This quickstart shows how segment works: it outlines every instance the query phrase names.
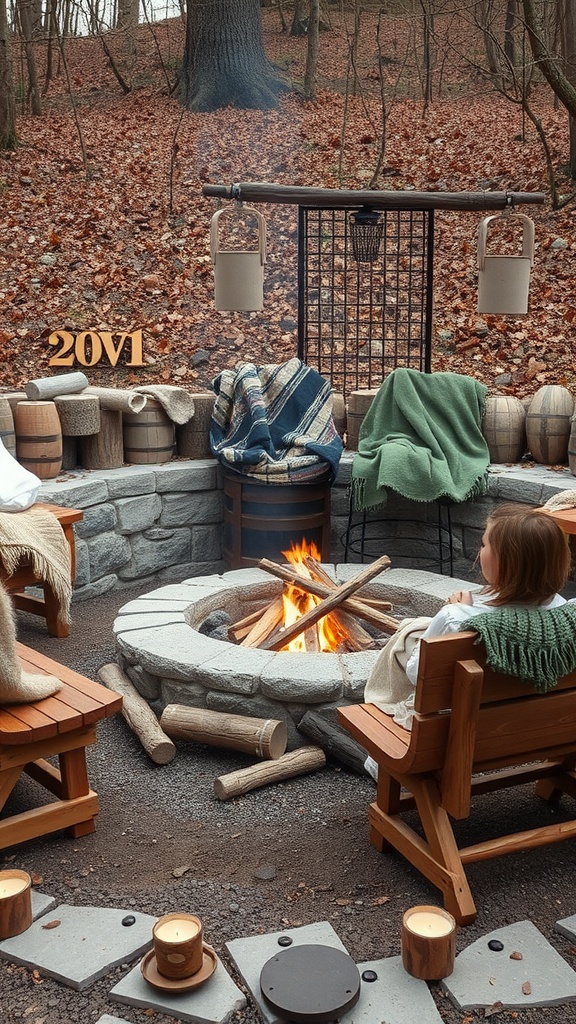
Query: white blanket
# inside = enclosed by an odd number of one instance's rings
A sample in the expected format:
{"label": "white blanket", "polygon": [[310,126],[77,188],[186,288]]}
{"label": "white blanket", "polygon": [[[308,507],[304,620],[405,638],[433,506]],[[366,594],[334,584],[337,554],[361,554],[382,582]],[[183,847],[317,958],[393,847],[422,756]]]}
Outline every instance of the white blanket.
{"label": "white blanket", "polygon": [[397,723],[410,731],[414,712],[415,688],[407,676],[405,670],[408,659],[430,623],[432,618],[426,616],[402,619],[397,631],[380,654],[369,675],[364,692],[364,702],[374,704],[391,717]]}

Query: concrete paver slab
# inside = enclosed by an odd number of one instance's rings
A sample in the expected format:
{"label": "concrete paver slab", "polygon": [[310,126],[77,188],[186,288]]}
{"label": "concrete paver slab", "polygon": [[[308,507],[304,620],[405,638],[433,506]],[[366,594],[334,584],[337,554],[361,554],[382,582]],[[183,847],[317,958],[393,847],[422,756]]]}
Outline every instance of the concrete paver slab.
{"label": "concrete paver slab", "polygon": [[362,980],[360,999],[354,1008],[341,1018],[341,1024],[412,1024],[416,1021],[420,1024],[441,1024],[442,1020],[426,982],[411,977],[404,969],[401,956],[375,961],[357,964],[361,977],[366,970],[377,974],[377,981],[369,982]]}
{"label": "concrete paver slab", "polygon": [[126,1021],[127,1020],[106,1014],[99,1018],[96,1024],[130,1024]]}
{"label": "concrete paver slab", "polygon": [[[77,907],[66,905],[55,907],[47,920],[46,913],[23,933],[0,943],[0,958],[35,969],[77,990],[82,990],[104,975],[113,967],[143,954],[153,944],[152,929],[157,917],[116,908]],[[133,916],[135,922],[129,926],[122,925],[122,919]],[[59,921],[58,926],[48,927],[52,921]]]}
{"label": "concrete paver slab", "polygon": [[268,959],[279,952],[284,947],[277,941],[285,936],[291,939],[293,944],[320,944],[336,948],[348,952],[329,922],[318,922],[308,925],[270,933],[231,940],[226,946],[267,1024],[275,1024],[282,1020],[275,1011],[265,1003],[261,994],[259,981],[262,968]]}
{"label": "concrete paver slab", "polygon": [[152,1009],[156,1012],[171,1015],[182,1021],[192,1024],[225,1024],[234,1013],[246,1006],[246,1000],[242,992],[234,983],[219,958],[215,972],[199,989],[174,994],[156,989],[143,978],[139,965],[126,975],[110,992],[111,999],[122,1004],[147,1009]]}
{"label": "concrete paver slab", "polygon": [[556,922],[555,926],[555,930],[576,942],[576,914]]}
{"label": "concrete paver slab", "polygon": [[55,907],[57,902],[56,898],[47,895],[32,889],[31,894],[32,920],[34,921],[48,912],[54,907]]}
{"label": "concrete paver slab", "polygon": [[[362,980],[359,1000],[356,1005],[339,1019],[340,1024],[413,1024],[415,1019],[421,1024],[440,1024],[441,1019],[426,983],[413,978],[404,971],[400,956],[356,965],[362,977],[363,971],[373,971],[378,977],[373,981]],[[290,938],[293,944],[320,944],[337,948],[348,952],[329,922],[318,923],[271,933],[232,940],[227,947],[255,1001],[265,1022],[269,1024],[282,1024],[282,1020],[276,1011],[264,1001],[260,988],[260,974],[265,963],[284,947],[278,940],[284,937]]]}
{"label": "concrete paver slab", "polygon": [[[502,1009],[524,1009],[530,1007],[547,1006],[576,1001],[576,974],[551,945],[531,921],[521,921],[487,934],[474,942],[457,956],[453,974],[443,981],[442,985],[450,999],[462,1010],[474,1010],[500,1003]],[[502,950],[490,950],[489,942],[502,942]],[[513,954],[520,954],[521,958],[513,958]]]}

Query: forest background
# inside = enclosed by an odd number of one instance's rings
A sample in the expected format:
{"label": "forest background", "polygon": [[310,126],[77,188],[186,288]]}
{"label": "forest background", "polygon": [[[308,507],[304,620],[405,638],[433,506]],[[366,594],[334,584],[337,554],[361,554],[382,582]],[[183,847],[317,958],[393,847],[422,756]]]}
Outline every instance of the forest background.
{"label": "forest background", "polygon": [[[179,89],[186,36],[186,11],[158,22],[142,7],[138,26],[125,11],[116,12],[112,29],[87,0],[91,34],[75,35],[74,7],[67,6],[66,32],[32,34],[14,9],[8,21],[16,108],[16,143],[0,151],[0,378],[10,388],[53,372],[54,331],[142,332],[144,366],[93,362],[89,344],[84,364],[74,362],[95,383],[121,387],[154,382],[176,383],[192,391],[205,390],[220,371],[241,361],[278,362],[297,354],[297,207],[264,203],[269,247],[262,312],[218,313],[215,309],[208,229],[218,203],[201,195],[204,183],[263,182],[332,188],[454,192],[502,191],[547,192],[547,204],[522,208],[536,223],[536,250],[527,317],[488,316],[477,313],[476,240],[481,213],[439,212],[436,217],[432,369],[465,373],[486,382],[492,391],[527,396],[545,383],[563,384],[576,392],[576,209],[570,163],[573,125],[534,60],[520,5],[483,2],[460,7],[434,0],[389,0],[385,6],[354,2],[322,6],[281,1],[261,10],[263,49],[286,83],[271,110],[243,109],[229,105],[209,112],[186,109]],[[570,0],[541,5],[552,35],[559,8],[574,10]],[[321,30],[316,41],[309,28],[316,7]],[[236,17],[251,0],[235,0]]]}

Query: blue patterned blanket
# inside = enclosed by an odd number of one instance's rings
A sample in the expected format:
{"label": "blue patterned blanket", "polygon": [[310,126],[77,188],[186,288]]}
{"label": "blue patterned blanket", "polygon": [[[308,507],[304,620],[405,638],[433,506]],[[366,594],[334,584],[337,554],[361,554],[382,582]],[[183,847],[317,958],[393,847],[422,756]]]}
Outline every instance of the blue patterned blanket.
{"label": "blue patterned blanket", "polygon": [[225,370],[212,382],[216,395],[210,430],[210,442],[213,453],[226,467],[262,482],[282,484],[294,481],[312,482],[324,479],[334,480],[342,451],[342,442],[336,430],[332,415],[332,394],[330,384],[315,370],[306,366],[301,360],[294,358],[282,364],[258,366],[251,363],[243,364],[239,370]]}

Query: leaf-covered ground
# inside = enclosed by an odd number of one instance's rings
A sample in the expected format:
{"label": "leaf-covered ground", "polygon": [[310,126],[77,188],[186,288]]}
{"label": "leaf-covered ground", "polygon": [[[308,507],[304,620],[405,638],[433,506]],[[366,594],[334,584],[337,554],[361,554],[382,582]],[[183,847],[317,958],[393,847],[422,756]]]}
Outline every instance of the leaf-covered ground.
{"label": "leaf-covered ground", "polygon": [[[21,386],[31,379],[58,371],[49,362],[55,351],[47,341],[52,331],[142,331],[145,367],[110,366],[105,360],[84,369],[92,382],[117,386],[155,382],[177,383],[193,391],[204,390],[218,372],[243,360],[276,363],[296,353],[296,281],[297,211],[295,206],[262,206],[268,225],[269,255],[265,279],[265,307],[261,313],[217,313],[214,306],[208,227],[217,202],[202,196],[202,183],[263,182],[365,189],[373,176],[382,133],[379,67],[385,68],[386,150],[376,188],[445,191],[547,191],[545,160],[533,127],[516,106],[495,95],[478,66],[483,60],[469,24],[438,20],[432,103],[425,110],[414,52],[419,43],[419,24],[390,18],[381,27],[378,45],[376,16],[363,15],[355,96],[349,61],[351,27],[334,17],[331,31],[322,34],[318,100],[305,102],[297,89],[303,74],[307,41],[283,34],[276,11],[265,13],[266,51],[283,66],[297,88],[283,97],[277,110],[265,112],[225,109],[209,114],[184,113],[169,89],[183,48],[183,28],[178,19],[141,29],[132,70],[119,38],[109,40],[124,73],[133,75],[134,91],[122,94],[98,39],[69,40],[65,50],[76,110],[71,104],[63,62],[56,59],[41,118],[25,112],[18,116],[19,148],[0,154],[0,372],[3,386]],[[562,383],[576,390],[575,335],[576,203],[554,212],[550,205],[526,208],[536,222],[536,256],[527,317],[482,316],[476,312],[476,236],[481,214],[438,213],[436,231],[433,370],[452,370],[478,377],[494,389],[525,396],[545,383]],[[561,166],[568,154],[567,115],[554,108],[549,90],[537,84],[530,99],[544,125],[555,162]],[[35,54],[42,73],[46,56],[39,46]]]}

